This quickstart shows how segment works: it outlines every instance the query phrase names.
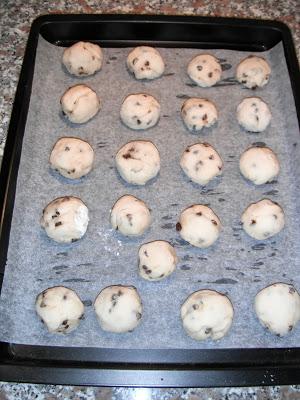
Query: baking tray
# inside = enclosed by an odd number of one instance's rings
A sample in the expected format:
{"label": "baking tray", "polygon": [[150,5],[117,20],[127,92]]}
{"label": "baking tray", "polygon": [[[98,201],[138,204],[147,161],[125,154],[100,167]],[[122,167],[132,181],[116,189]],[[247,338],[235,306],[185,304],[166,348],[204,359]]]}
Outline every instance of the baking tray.
{"label": "baking tray", "polygon": [[[194,387],[292,384],[300,382],[300,348],[252,349],[168,350],[129,350],[92,348],[88,349],[18,345],[11,343],[0,343],[0,380],[26,382],[36,382],[64,384],[118,386]],[[284,24],[278,22],[216,18],[119,15],[53,15],[41,17],[34,21],[30,33],[11,118],[1,172],[0,204],[1,210],[0,239],[0,283],[4,272],[19,164],[22,148],[22,143],[30,97],[36,51],[39,34],[51,43],[62,46],[67,46],[79,40],[99,41],[103,47],[125,47],[143,44],[167,47],[213,48],[232,49],[250,51],[265,51],[282,41],[289,72],[298,116],[300,120],[300,80],[298,64],[290,32]]]}

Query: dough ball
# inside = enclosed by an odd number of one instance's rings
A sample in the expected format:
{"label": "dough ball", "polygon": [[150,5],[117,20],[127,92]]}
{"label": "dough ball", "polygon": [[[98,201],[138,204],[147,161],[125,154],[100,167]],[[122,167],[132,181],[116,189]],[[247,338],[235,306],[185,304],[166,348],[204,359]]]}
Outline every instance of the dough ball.
{"label": "dough ball", "polygon": [[184,302],[181,308],[181,316],[184,329],[188,335],[197,340],[204,340],[210,338],[214,340],[220,339],[227,333],[231,326],[234,312],[233,307],[229,299],[224,295],[218,292],[211,290],[201,290],[191,294]]}
{"label": "dough ball", "polygon": [[56,286],[45,290],[38,295],[36,299],[36,312],[51,333],[68,333],[76,329],[84,315],[84,306],[77,294],[71,289],[61,286]]}
{"label": "dough ball", "polygon": [[87,142],[77,138],[69,137],[63,137],[58,140],[55,144],[52,150],[49,161],[51,168],[56,170],[63,176],[67,178],[73,179],[77,179],[88,174],[92,168],[93,163],[94,159],[94,152],[92,147]]}
{"label": "dough ball", "polygon": [[60,101],[63,113],[71,122],[76,123],[85,123],[97,114],[100,109],[100,101],[96,93],[89,87],[85,85],[76,85],[69,88],[62,96]]}
{"label": "dough ball", "polygon": [[145,185],[148,181],[156,176],[160,169],[160,158],[159,153],[156,147],[152,142],[139,140],[140,141],[132,141],[124,145],[118,152],[116,156],[116,166],[119,173],[123,179],[129,183],[137,185]]}
{"label": "dough ball", "polygon": [[275,283],[265,288],[258,292],[255,298],[255,311],[261,324],[271,332],[279,336],[284,336],[294,328],[300,319],[300,297],[294,286],[283,283]]}
{"label": "dough ball", "polygon": [[147,280],[157,281],[162,279],[166,277],[172,273],[175,269],[178,260],[176,254],[175,249],[166,241],[157,240],[142,245],[139,250],[139,273],[141,277]]}
{"label": "dough ball", "polygon": [[113,228],[120,231],[123,235],[128,236],[138,236],[143,234],[150,225],[151,219],[150,211],[146,204],[141,200],[131,195],[124,195],[115,203],[111,211],[111,224]]}
{"label": "dough ball", "polygon": [[265,59],[261,57],[250,55],[238,64],[236,72],[236,79],[246,87],[250,89],[254,89],[258,87],[262,87],[268,83],[271,71],[271,69],[269,65]]}
{"label": "dough ball", "polygon": [[127,126],[132,129],[139,130],[147,129],[152,127],[158,122],[160,115],[160,105],[156,99],[152,96],[148,94],[141,93],[137,94],[132,94],[126,97],[121,107],[120,114],[121,119],[123,123]]}
{"label": "dough ball", "polygon": [[188,98],[183,104],[181,110],[181,115],[184,122],[187,128],[192,132],[197,132],[201,131],[203,127],[210,127],[215,124],[218,118],[217,110],[214,104],[210,101],[205,99],[197,98]]}
{"label": "dough ball", "polygon": [[217,239],[219,235],[221,227],[220,221],[216,214],[208,207],[203,205],[194,205],[187,208],[181,213],[179,221],[176,225],[176,229],[184,240],[197,247],[204,248],[211,246]]}
{"label": "dough ball", "polygon": [[93,75],[96,71],[100,70],[102,66],[103,56],[101,48],[96,44],[81,41],[76,43],[70,47],[65,49],[62,61],[64,65],[70,74],[80,77],[85,76]]}
{"label": "dough ball", "polygon": [[213,147],[207,143],[197,143],[187,147],[182,155],[180,162],[180,166],[188,177],[194,182],[203,185],[205,185],[211,180],[215,177],[222,174],[223,162],[219,155]]}
{"label": "dough ball", "polygon": [[99,294],[95,300],[94,305],[95,310],[100,325],[103,330],[111,332],[119,333],[132,332],[138,325],[142,317],[142,311],[143,311],[141,299],[135,287],[131,286],[114,285],[104,288]]}
{"label": "dough ball", "polygon": [[218,59],[212,55],[206,54],[202,54],[193,58],[188,65],[187,72],[189,76],[198,86],[205,87],[210,87],[214,85],[221,79],[222,69]]}
{"label": "dough ball", "polygon": [[281,207],[276,203],[268,199],[264,199],[254,203],[250,204],[243,214],[241,219],[242,221],[243,227],[247,234],[254,238],[258,240],[263,240],[271,237],[275,235],[280,232],[283,228],[285,224],[284,213]]}
{"label": "dough ball", "polygon": [[250,97],[245,99],[237,106],[237,118],[240,125],[248,131],[253,132],[261,132],[265,130],[269,124],[271,120],[271,113],[268,106],[264,101],[257,97]]}
{"label": "dough ball", "polygon": [[159,52],[155,48],[147,46],[139,46],[132,50],[129,54],[127,58],[127,66],[129,71],[133,73],[136,79],[146,79],[151,80],[159,77],[163,74],[165,67],[164,62]]}
{"label": "dough ball", "polygon": [[242,175],[247,179],[258,185],[264,184],[271,181],[279,174],[280,166],[279,162],[276,155],[270,148],[266,147],[252,147],[248,149],[241,155],[239,164]]}
{"label": "dough ball", "polygon": [[55,199],[45,207],[41,220],[41,225],[45,230],[49,237],[57,242],[66,243],[71,243],[80,239],[86,232],[89,220],[88,213],[88,209],[84,203],[80,199],[75,197],[66,196]]}

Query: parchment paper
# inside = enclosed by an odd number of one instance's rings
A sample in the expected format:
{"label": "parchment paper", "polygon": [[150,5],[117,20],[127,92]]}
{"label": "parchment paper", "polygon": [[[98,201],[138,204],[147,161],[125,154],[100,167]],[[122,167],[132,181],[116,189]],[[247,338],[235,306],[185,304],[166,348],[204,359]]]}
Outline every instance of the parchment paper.
{"label": "parchment paper", "polygon": [[[300,214],[299,185],[300,167],[299,134],[293,97],[282,45],[260,54],[268,60],[272,69],[271,79],[266,87],[252,92],[232,82],[236,65],[248,52],[221,50],[209,50],[225,64],[224,79],[217,87],[203,89],[192,85],[185,71],[188,61],[202,50],[195,49],[159,49],[167,64],[165,76],[151,82],[136,81],[126,70],[125,63],[129,48],[104,48],[104,68],[92,77],[80,79],[71,76],[61,66],[62,49],[39,38],[32,93],[23,146],[4,282],[1,295],[0,316],[0,340],[25,344],[122,348],[212,348],[291,347],[299,345],[300,325],[285,338],[277,338],[263,329],[255,316],[253,302],[256,293],[269,284],[279,281],[293,284],[300,290],[299,258],[300,250]],[[180,318],[180,306],[189,294],[202,288],[210,288],[227,294],[233,303],[235,312],[232,328],[227,336],[220,341],[197,342],[187,336],[183,330]],[[134,332],[122,335],[106,333],[100,329],[91,304],[101,289],[112,284],[136,285],[143,301],[144,311],[141,324]],[[36,316],[34,306],[36,295],[43,290],[54,285],[64,285],[75,290],[86,305],[86,317],[75,332],[65,336],[49,334]],[[52,199],[65,195],[79,196],[87,205],[90,212],[90,222],[87,233],[83,239],[71,245],[57,244],[49,239],[39,225],[42,210]],[[130,186],[120,179],[114,167],[114,155],[122,145],[133,139],[150,139],[158,147],[161,158],[161,170],[159,176],[144,187]],[[96,154],[95,168],[87,177],[72,183],[50,171],[48,163],[49,154],[55,141],[62,136],[82,137],[92,145]],[[180,212],[193,203],[208,204],[220,217],[223,227],[219,240],[211,247],[205,250],[195,248],[182,241],[175,228]],[[223,175],[204,188],[191,183],[180,170],[179,160],[186,146],[200,140],[209,142],[220,153],[225,165]],[[240,216],[248,204],[266,197],[282,204],[286,218],[286,227],[278,236],[259,243],[245,234],[240,224]],[[134,239],[125,238],[110,228],[109,211],[116,200],[127,192],[144,200],[152,210],[153,222],[150,229],[141,237]],[[180,260],[176,272],[162,282],[146,282],[137,275],[137,252],[140,244],[156,239],[168,240],[174,245]],[[277,153],[281,163],[281,174],[275,182],[257,187],[247,182],[239,173],[238,162],[240,154],[254,142],[264,142]],[[94,119],[83,125],[70,124],[61,116],[59,100],[64,91],[70,86],[81,82],[90,85],[102,99],[102,109]],[[154,95],[161,103],[161,118],[157,126],[147,131],[132,131],[121,124],[119,117],[120,106],[126,94],[144,92]],[[184,128],[180,115],[181,105],[188,95],[212,99],[219,111],[218,125],[194,136]],[[259,96],[269,103],[273,116],[270,126],[262,134],[250,134],[239,127],[235,115],[236,107],[243,98],[254,95]]]}

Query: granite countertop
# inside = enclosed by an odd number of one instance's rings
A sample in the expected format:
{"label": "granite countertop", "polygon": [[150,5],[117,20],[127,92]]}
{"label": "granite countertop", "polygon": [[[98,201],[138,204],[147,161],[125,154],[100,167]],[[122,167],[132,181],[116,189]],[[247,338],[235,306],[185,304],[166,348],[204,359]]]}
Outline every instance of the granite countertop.
{"label": "granite countertop", "polygon": [[[300,60],[300,5],[299,0],[214,0],[151,0],[147,1],[121,0],[105,0],[101,1],[91,0],[45,0],[40,2],[35,0],[1,0],[0,5],[1,33],[0,50],[1,87],[0,108],[1,121],[0,128],[0,161],[2,156],[15,92],[23,57],[26,42],[32,21],[39,15],[51,13],[121,13],[144,14],[190,15],[275,19],[286,23],[291,29],[298,57]],[[0,400],[9,399],[64,399],[68,398],[77,399],[109,399],[120,400],[137,399],[141,400],[160,399],[185,399],[189,400],[208,399],[214,400],[224,398],[229,400],[248,399],[300,399],[300,386],[287,386],[244,388],[181,389],[149,389],[74,387],[66,386],[21,384],[0,382]]]}

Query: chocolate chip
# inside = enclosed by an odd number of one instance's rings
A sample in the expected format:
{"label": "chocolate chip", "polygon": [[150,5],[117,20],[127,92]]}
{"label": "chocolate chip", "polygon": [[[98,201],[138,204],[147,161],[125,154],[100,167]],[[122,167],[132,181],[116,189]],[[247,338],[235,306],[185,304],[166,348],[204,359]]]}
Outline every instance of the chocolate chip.
{"label": "chocolate chip", "polygon": [[295,288],[291,287],[289,287],[289,292],[290,294],[294,294],[296,292]]}
{"label": "chocolate chip", "polygon": [[149,257],[148,253],[145,249],[144,254],[146,257]]}
{"label": "chocolate chip", "polygon": [[119,298],[122,294],[123,296],[123,293],[120,289],[117,294],[118,294]]}
{"label": "chocolate chip", "polygon": [[79,318],[79,320],[83,320],[85,317],[83,313]]}
{"label": "chocolate chip", "polygon": [[184,151],[186,152],[190,152],[190,149],[188,148]]}
{"label": "chocolate chip", "polygon": [[217,221],[216,221],[212,219],[211,222],[215,225],[217,226],[218,225]]}
{"label": "chocolate chip", "polygon": [[127,154],[123,154],[123,158],[125,159],[129,159],[132,158],[130,153],[125,153]]}
{"label": "chocolate chip", "polygon": [[193,304],[193,306],[192,306],[194,310],[195,310],[199,309],[199,305],[197,304]]}
{"label": "chocolate chip", "polygon": [[135,103],[136,106],[140,106],[142,104],[138,102]]}
{"label": "chocolate chip", "polygon": [[210,155],[209,158],[211,160],[215,159],[214,158],[214,155]]}
{"label": "chocolate chip", "polygon": [[288,330],[291,331],[292,331],[293,327],[293,325],[289,325]]}
{"label": "chocolate chip", "polygon": [[63,298],[63,300],[67,300],[67,295],[64,295]]}
{"label": "chocolate chip", "polygon": [[248,76],[245,72],[244,74],[243,72],[242,77],[247,78]]}
{"label": "chocolate chip", "polygon": [[145,66],[149,66],[150,64],[149,60],[148,62],[147,60],[144,64]]}
{"label": "chocolate chip", "polygon": [[219,171],[223,170],[222,169],[222,167],[220,166],[218,166]]}
{"label": "chocolate chip", "polygon": [[117,294],[114,294],[111,296],[111,300],[114,301],[117,299],[118,295]]}
{"label": "chocolate chip", "polygon": [[68,324],[68,320],[64,320],[62,323],[62,325],[67,325]]}
{"label": "chocolate chip", "polygon": [[213,72],[209,72],[208,75],[209,79],[210,78],[213,76]]}
{"label": "chocolate chip", "polygon": [[142,316],[143,315],[139,312],[137,312],[136,315],[137,320],[140,320]]}
{"label": "chocolate chip", "polygon": [[212,329],[213,328],[206,328],[205,331],[206,336],[207,335],[211,333]]}
{"label": "chocolate chip", "polygon": [[208,117],[207,114],[204,114],[202,118],[203,121],[207,120]]}
{"label": "chocolate chip", "polygon": [[273,214],[273,217],[276,219],[278,219],[278,216],[275,214]]}
{"label": "chocolate chip", "polygon": [[256,224],[256,220],[252,219],[250,225],[252,225]]}
{"label": "chocolate chip", "polygon": [[80,239],[76,238],[72,238],[71,241],[73,243],[78,241]]}
{"label": "chocolate chip", "polygon": [[59,221],[55,223],[55,227],[57,227],[63,224],[61,223],[63,222]]}
{"label": "chocolate chip", "polygon": [[65,149],[65,151],[70,151],[70,147],[68,146],[66,146]]}
{"label": "chocolate chip", "polygon": [[198,105],[201,109],[203,106],[200,102]]}
{"label": "chocolate chip", "polygon": [[202,71],[203,67],[200,65],[198,65],[197,68],[198,71]]}
{"label": "chocolate chip", "polygon": [[44,301],[43,300],[40,304],[41,309],[42,308],[46,307],[46,305]]}
{"label": "chocolate chip", "polygon": [[159,277],[159,278],[163,278],[165,275],[166,274],[161,274]]}
{"label": "chocolate chip", "polygon": [[176,225],[176,231],[181,231],[182,229],[182,227],[180,223],[178,222]]}
{"label": "chocolate chip", "polygon": [[210,147],[210,144],[205,142],[201,144],[205,147]]}
{"label": "chocolate chip", "polygon": [[126,213],[126,216],[129,222],[129,225],[132,226],[132,220],[133,218],[132,214],[128,213],[127,215]]}
{"label": "chocolate chip", "polygon": [[59,217],[55,214],[53,216],[52,214],[52,219]]}
{"label": "chocolate chip", "polygon": [[139,126],[141,124],[141,120],[137,119],[137,121],[136,121]]}
{"label": "chocolate chip", "polygon": [[196,215],[201,216],[202,216],[202,212],[197,212]]}
{"label": "chocolate chip", "polygon": [[258,122],[259,121],[259,117],[257,115],[256,117],[256,121]]}

